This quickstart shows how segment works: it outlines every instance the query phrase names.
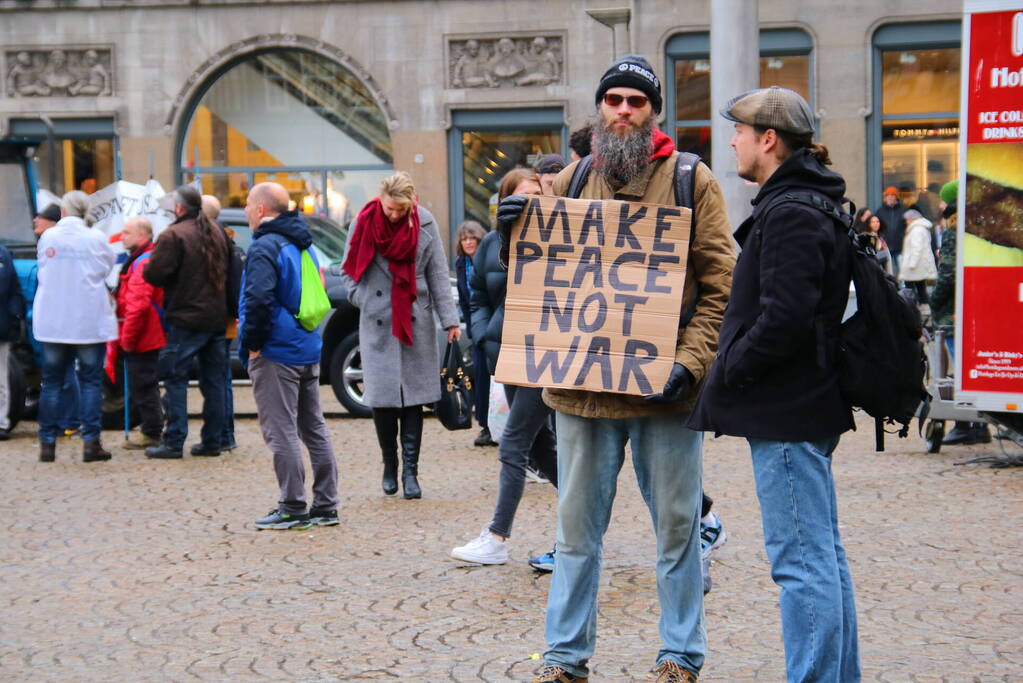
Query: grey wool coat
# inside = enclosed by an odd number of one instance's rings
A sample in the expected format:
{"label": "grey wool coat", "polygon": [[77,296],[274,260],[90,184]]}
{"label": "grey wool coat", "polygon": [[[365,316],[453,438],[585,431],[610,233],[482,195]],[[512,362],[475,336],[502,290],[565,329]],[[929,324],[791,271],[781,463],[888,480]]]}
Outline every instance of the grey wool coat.
{"label": "grey wool coat", "polygon": [[[416,256],[416,283],[417,297],[413,303],[413,343],[411,347],[403,345],[391,332],[391,277],[387,261],[378,253],[358,284],[342,269],[341,278],[347,289],[349,301],[360,310],[359,330],[360,352],[364,375],[364,400],[371,408],[389,408],[429,404],[440,400],[439,359],[435,313],[443,328],[459,325],[459,318],[452,295],[447,260],[435,220],[429,211],[419,206],[420,230]],[[354,221],[350,228],[345,253],[346,260],[357,225]]]}

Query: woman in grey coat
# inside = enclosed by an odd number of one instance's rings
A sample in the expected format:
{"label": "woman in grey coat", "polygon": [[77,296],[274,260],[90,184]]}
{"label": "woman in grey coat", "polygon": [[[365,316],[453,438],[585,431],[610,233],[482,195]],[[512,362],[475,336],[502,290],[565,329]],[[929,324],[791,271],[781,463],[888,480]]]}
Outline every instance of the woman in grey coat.
{"label": "woman in grey coat", "polygon": [[417,475],[423,421],[422,405],[434,403],[441,398],[434,312],[447,332],[449,343],[460,338],[457,313],[450,288],[447,260],[433,215],[417,205],[414,187],[408,173],[398,172],[381,182],[381,195],[367,203],[351,226],[341,274],[350,302],[360,309],[359,337],[365,388],[364,399],[371,408],[384,463],[382,487],[387,496],[397,492],[397,446],[399,434],[403,460],[402,483],[405,499],[421,498]]}

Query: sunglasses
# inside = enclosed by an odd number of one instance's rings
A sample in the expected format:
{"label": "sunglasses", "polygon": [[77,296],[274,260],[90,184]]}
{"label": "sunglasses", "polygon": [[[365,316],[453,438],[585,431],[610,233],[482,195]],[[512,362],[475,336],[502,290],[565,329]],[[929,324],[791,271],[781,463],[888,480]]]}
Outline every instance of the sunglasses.
{"label": "sunglasses", "polygon": [[603,99],[604,103],[611,107],[619,107],[625,100],[631,108],[638,109],[644,107],[649,102],[649,98],[643,95],[624,96],[619,94],[606,93]]}

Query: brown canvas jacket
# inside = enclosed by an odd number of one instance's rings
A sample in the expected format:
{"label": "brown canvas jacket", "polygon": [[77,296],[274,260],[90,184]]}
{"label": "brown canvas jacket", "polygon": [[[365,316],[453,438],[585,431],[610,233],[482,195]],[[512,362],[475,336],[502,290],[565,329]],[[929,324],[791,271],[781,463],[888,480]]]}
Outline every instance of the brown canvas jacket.
{"label": "brown canvas jacket", "polygon": [[[680,311],[688,310],[699,289],[695,312],[689,324],[679,329],[675,360],[685,366],[697,379],[690,394],[681,401],[670,404],[651,404],[641,397],[622,394],[549,388],[544,390],[544,400],[553,409],[577,416],[595,418],[623,418],[691,412],[700,383],[707,374],[717,351],[719,329],[730,292],[735,259],[735,249],[722,193],[710,169],[704,163],[697,166],[695,192],[695,237],[691,244]],[[580,197],[587,199],[613,199],[675,206],[673,181],[678,152],[669,157],[655,161],[642,174],[616,193],[596,171],[591,171]],[[577,162],[564,169],[554,181],[553,191],[556,196],[565,196]]]}

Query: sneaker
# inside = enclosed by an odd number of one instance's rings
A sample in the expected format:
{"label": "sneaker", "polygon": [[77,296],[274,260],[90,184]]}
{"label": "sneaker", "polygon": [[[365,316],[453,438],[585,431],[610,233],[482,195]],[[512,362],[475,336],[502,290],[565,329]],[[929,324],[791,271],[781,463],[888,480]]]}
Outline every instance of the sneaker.
{"label": "sneaker", "polygon": [[308,513],[295,514],[285,513],[277,509],[273,509],[266,516],[255,521],[255,528],[260,529],[285,530],[292,529],[301,530],[310,528],[312,524]]}
{"label": "sneaker", "polygon": [[529,559],[528,562],[529,566],[538,571],[545,572],[554,572],[556,548],[553,548],[551,551]]}
{"label": "sneaker", "polygon": [[69,439],[74,437],[80,434],[80,429],[74,428],[68,428],[63,430],[63,436]]}
{"label": "sneaker", "polygon": [[708,558],[715,551],[724,545],[727,540],[727,535],[719,518],[715,513],[711,512],[713,523],[710,525],[705,524],[701,521],[700,527],[701,549],[701,558]]}
{"label": "sneaker", "polygon": [[698,683],[698,675],[690,670],[686,669],[676,662],[672,660],[664,660],[659,663],[654,672],[657,674],[656,683]]}
{"label": "sneaker", "polygon": [[309,520],[312,525],[321,526],[334,526],[340,524],[338,513],[336,509],[329,509],[311,508],[309,512]]}
{"label": "sneaker", "polygon": [[125,443],[125,448],[129,450],[141,450],[153,446],[159,445],[160,439],[151,437],[140,432],[131,432],[128,437]]}
{"label": "sneaker", "polygon": [[581,677],[573,675],[561,668],[556,666],[545,666],[533,681],[533,683],[588,683],[588,677]]}
{"label": "sneaker", "polygon": [[525,471],[526,481],[532,483],[542,483],[540,484],[550,483],[548,478],[547,478],[535,467],[531,464],[527,464],[525,467]]}
{"label": "sneaker", "polygon": [[508,541],[499,541],[485,525],[478,537],[463,546],[455,547],[451,552],[451,557],[465,562],[488,565],[505,564],[508,559]]}
{"label": "sneaker", "polygon": [[474,441],[474,446],[479,447],[492,446],[496,446],[497,442],[494,441],[488,427],[483,427]]}

